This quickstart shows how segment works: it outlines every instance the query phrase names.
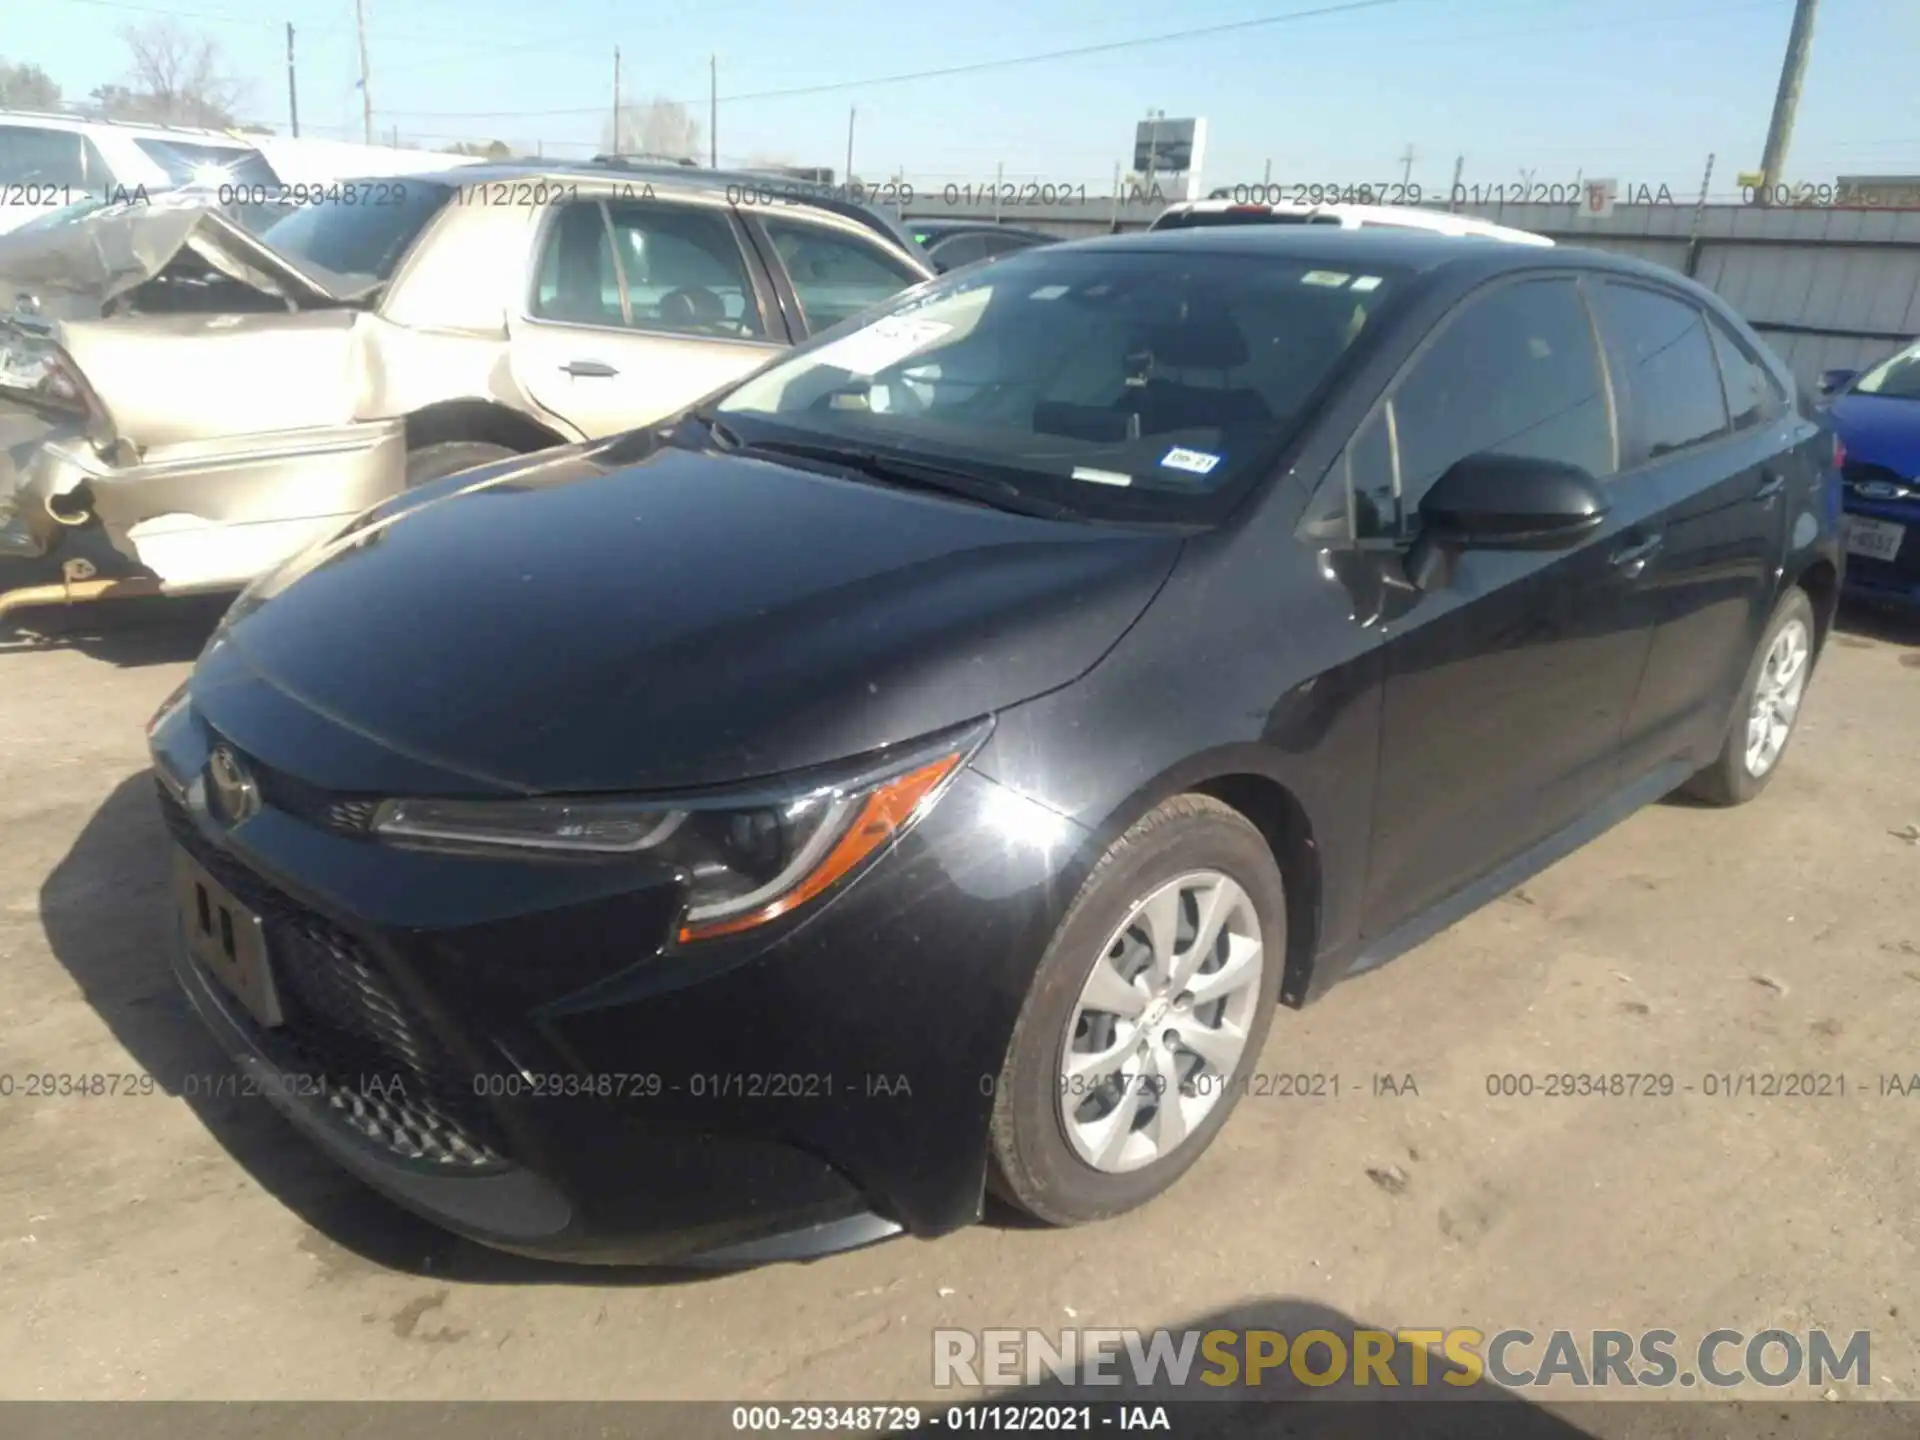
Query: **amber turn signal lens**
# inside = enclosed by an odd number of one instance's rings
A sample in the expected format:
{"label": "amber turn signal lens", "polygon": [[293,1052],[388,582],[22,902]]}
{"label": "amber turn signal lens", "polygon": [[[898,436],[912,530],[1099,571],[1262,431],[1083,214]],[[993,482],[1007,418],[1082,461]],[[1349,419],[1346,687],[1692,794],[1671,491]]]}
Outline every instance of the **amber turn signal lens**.
{"label": "amber turn signal lens", "polygon": [[789,913],[832,886],[910,824],[923,802],[957,769],[964,756],[958,751],[879,785],[866,799],[849,828],[810,873],[783,895],[750,913],[708,923],[681,927],[678,938],[683,943],[729,935],[755,928]]}

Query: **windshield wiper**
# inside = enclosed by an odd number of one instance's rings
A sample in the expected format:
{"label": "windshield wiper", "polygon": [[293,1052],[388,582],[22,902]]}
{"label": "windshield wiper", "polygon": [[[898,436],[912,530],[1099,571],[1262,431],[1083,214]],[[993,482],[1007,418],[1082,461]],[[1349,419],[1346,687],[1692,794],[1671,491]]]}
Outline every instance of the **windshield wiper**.
{"label": "windshield wiper", "polygon": [[932,491],[1018,514],[1051,519],[1079,519],[1080,512],[1064,504],[1032,496],[1011,481],[983,476],[973,471],[922,460],[887,455],[867,449],[797,441],[765,440],[744,444],[745,451],[789,456],[829,464],[901,488]]}

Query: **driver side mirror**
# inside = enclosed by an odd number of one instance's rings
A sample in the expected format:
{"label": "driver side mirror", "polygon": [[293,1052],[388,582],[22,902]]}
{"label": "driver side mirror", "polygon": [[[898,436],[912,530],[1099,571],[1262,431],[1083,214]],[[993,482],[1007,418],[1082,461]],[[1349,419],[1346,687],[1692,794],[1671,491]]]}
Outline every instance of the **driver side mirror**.
{"label": "driver side mirror", "polygon": [[1420,528],[1407,562],[1407,575],[1424,590],[1441,572],[1446,555],[1470,550],[1549,551],[1569,549],[1602,527],[1610,506],[1596,479],[1580,467],[1555,461],[1495,454],[1481,454],[1463,458],[1436,480],[1418,504]]}
{"label": "driver side mirror", "polygon": [[1831,396],[1843,390],[1858,377],[1859,372],[1853,369],[1836,368],[1823,371],[1818,382],[1818,391],[1823,396]]}

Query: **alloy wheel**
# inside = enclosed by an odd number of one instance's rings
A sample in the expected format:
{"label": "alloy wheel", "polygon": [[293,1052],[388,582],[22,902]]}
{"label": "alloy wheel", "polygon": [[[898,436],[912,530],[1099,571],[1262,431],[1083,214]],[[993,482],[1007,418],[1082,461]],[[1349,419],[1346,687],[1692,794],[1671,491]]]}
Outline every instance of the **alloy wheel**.
{"label": "alloy wheel", "polygon": [[1125,1173],[1152,1164],[1177,1150],[1225,1096],[1242,1058],[1260,997],[1266,959],[1258,913],[1245,889],[1218,871],[1197,871],[1166,882],[1135,904],[1094,961],[1065,1029],[1058,1089],[1059,1122],[1079,1159],[1105,1173]]}
{"label": "alloy wheel", "polygon": [[1754,690],[1747,731],[1745,762],[1748,773],[1757,778],[1766,775],[1778,760],[1790,736],[1807,680],[1811,650],[1809,633],[1804,623],[1796,618],[1781,627],[1772,640]]}

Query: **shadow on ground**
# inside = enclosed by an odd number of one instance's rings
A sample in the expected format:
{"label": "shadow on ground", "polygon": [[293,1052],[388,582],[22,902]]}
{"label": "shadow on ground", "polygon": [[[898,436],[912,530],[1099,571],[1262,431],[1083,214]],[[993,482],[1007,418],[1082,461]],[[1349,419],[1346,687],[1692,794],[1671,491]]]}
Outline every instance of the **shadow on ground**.
{"label": "shadow on ground", "polygon": [[45,607],[23,610],[0,622],[0,653],[72,649],[115,666],[129,668],[191,661],[198,655],[234,597],[224,594],[191,597],[91,602],[70,607]]}
{"label": "shadow on ground", "polygon": [[175,985],[168,963],[171,923],[167,865],[169,844],[149,773],[141,772],[120,785],[94,815],[41,887],[40,912],[49,947],[131,1058],[157,1085],[190,1106],[209,1132],[258,1183],[312,1228],[302,1246],[331,1267],[396,1270],[450,1281],[509,1284],[671,1284],[712,1277],[710,1270],[569,1266],[510,1256],[467,1242],[395,1206],[325,1159],[257,1095],[236,1095],[235,1071]]}

